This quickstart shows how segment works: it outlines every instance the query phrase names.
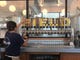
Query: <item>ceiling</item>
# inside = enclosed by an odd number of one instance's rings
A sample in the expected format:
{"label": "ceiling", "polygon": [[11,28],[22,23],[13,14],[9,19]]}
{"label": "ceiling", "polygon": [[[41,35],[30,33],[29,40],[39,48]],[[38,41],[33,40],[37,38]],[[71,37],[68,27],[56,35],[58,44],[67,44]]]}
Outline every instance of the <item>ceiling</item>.
{"label": "ceiling", "polygon": [[[26,0],[6,0],[7,1],[7,6],[4,7],[0,7],[0,17],[9,17],[9,16],[13,16],[13,15],[21,15],[22,14],[22,10],[26,9]],[[59,6],[57,4],[49,2],[49,1],[53,1],[53,0],[45,0],[48,1],[48,3],[45,3],[43,2],[43,6],[40,6],[40,4],[39,4],[41,0],[29,0],[29,6],[30,6],[30,8],[32,10],[32,12],[39,13],[44,9],[47,9],[48,12],[61,12],[63,8],[64,9],[65,8],[65,0],[60,0],[61,1],[61,5]],[[71,10],[71,8],[74,9],[72,7],[74,7],[74,5],[72,6],[73,3],[74,1],[76,3],[77,2],[77,0],[68,0],[68,11],[70,11]],[[16,6],[16,11],[15,12],[10,12],[9,9],[8,9],[10,5],[13,5]],[[43,1],[43,0],[42,0]],[[75,1],[76,1],[76,2]],[[76,4],[75,4],[76,5]]]}
{"label": "ceiling", "polygon": [[[9,17],[7,16],[17,15],[21,15],[22,11],[22,10],[26,9],[26,5],[25,1],[7,1],[7,5],[5,7],[1,7],[0,5],[0,17],[7,17],[5,16]],[[16,7],[16,11],[15,12],[11,12],[9,11],[9,7],[10,5],[14,5]]]}

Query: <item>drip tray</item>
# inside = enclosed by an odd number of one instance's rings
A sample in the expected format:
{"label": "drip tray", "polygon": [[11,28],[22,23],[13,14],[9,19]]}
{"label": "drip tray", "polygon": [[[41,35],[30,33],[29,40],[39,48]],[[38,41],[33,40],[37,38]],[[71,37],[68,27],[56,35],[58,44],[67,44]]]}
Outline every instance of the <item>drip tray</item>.
{"label": "drip tray", "polygon": [[50,44],[46,45],[34,45],[29,47],[40,48],[70,48],[74,46],[64,45],[57,45]]}

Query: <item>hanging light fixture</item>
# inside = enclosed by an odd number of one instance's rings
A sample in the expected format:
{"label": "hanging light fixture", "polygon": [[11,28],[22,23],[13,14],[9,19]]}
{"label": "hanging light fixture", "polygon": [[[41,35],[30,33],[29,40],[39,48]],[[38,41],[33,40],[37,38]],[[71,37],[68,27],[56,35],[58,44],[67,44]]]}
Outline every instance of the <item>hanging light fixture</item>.
{"label": "hanging light fixture", "polygon": [[47,14],[48,13],[47,9],[43,9],[42,12],[43,14]]}
{"label": "hanging light fixture", "polygon": [[26,10],[25,8],[22,12],[23,15],[26,16]]}
{"label": "hanging light fixture", "polygon": [[39,0],[39,4],[42,8],[43,6],[43,4],[44,0]]}
{"label": "hanging light fixture", "polygon": [[0,1],[0,5],[1,7],[5,7],[7,5],[7,1]]}
{"label": "hanging light fixture", "polygon": [[59,0],[58,0],[58,4],[57,5],[59,6],[63,3]]}
{"label": "hanging light fixture", "polygon": [[16,11],[16,7],[14,5],[10,5],[9,7],[9,11],[14,12]]}
{"label": "hanging light fixture", "polygon": [[61,9],[63,10],[60,12],[65,13],[65,9]]}
{"label": "hanging light fixture", "polygon": [[43,7],[43,5],[44,4],[40,3],[40,6]]}
{"label": "hanging light fixture", "polygon": [[65,14],[65,9],[62,9],[61,14],[63,17]]}

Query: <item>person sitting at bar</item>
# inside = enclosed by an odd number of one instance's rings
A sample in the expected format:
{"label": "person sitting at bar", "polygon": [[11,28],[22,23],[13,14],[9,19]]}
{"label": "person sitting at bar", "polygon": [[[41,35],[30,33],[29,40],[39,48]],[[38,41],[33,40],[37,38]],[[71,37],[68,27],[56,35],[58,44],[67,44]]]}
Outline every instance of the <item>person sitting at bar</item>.
{"label": "person sitting at bar", "polygon": [[7,24],[7,28],[8,30],[5,35],[4,43],[7,44],[6,50],[5,53],[5,59],[3,60],[21,60],[19,59],[20,51],[20,47],[23,46],[27,46],[27,39],[25,42],[23,38],[21,38],[23,37],[19,35],[21,34],[16,33],[16,32],[20,25],[24,23],[25,21],[24,20],[19,24],[18,25],[13,21],[8,21]]}

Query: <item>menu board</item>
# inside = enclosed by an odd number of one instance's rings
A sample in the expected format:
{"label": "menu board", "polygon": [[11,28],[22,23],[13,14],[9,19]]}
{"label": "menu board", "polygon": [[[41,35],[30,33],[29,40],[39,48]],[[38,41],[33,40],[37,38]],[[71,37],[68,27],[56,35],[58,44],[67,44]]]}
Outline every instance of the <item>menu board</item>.
{"label": "menu board", "polygon": [[[27,24],[32,24],[32,26],[70,26],[70,19],[68,18],[33,18],[29,21],[28,20]],[[31,21],[31,23],[30,22]]]}
{"label": "menu board", "polygon": [[70,26],[70,22],[71,23],[69,18],[64,18],[65,22],[64,26],[65,25],[66,26]]}
{"label": "menu board", "polygon": [[65,22],[64,18],[60,18],[60,22],[59,20],[60,24],[59,26],[64,26],[64,20]]}
{"label": "menu board", "polygon": [[32,26],[36,26],[36,21],[33,17],[32,22]]}
{"label": "menu board", "polygon": [[43,26],[43,19],[41,17],[39,20],[39,25],[42,26]]}

